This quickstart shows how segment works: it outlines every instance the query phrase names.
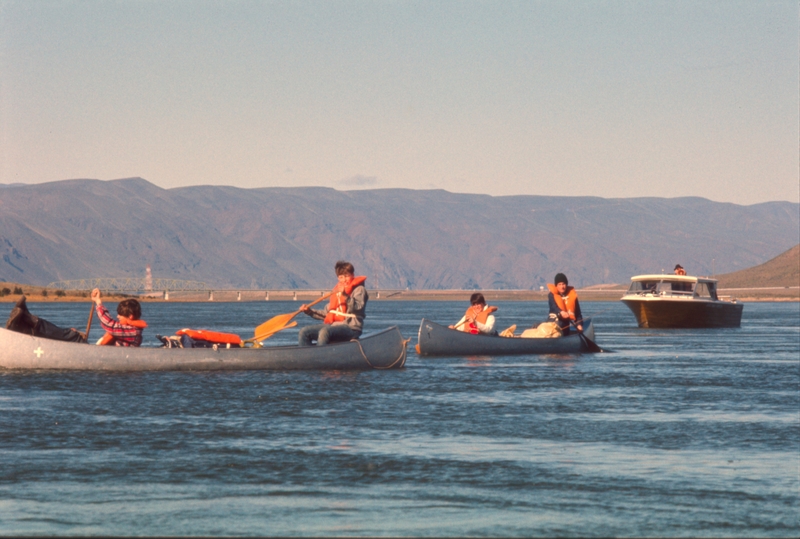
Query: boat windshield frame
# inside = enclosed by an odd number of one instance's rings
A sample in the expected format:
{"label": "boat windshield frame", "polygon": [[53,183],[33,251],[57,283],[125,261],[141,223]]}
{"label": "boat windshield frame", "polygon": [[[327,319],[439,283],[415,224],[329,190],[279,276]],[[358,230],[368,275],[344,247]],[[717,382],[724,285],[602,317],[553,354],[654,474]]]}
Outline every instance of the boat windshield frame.
{"label": "boat windshield frame", "polygon": [[701,278],[688,276],[666,275],[642,275],[632,278],[631,283],[625,295],[695,299],[718,301],[716,288],[717,280]]}

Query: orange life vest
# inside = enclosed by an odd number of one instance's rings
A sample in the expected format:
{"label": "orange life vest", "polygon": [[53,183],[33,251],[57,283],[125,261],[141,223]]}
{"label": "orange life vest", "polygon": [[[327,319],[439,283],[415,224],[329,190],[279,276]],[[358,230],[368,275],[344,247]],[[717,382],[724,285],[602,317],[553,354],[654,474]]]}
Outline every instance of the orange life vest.
{"label": "orange life vest", "polygon": [[[120,324],[135,327],[141,329],[147,328],[147,323],[142,320],[131,319],[122,315],[118,315],[118,319]],[[99,340],[97,343],[99,345],[114,345],[114,337],[109,333],[105,333]]]}
{"label": "orange life vest", "polygon": [[[471,317],[482,324],[485,324],[490,314],[498,310],[496,306],[487,306],[485,310],[481,305],[473,305],[466,310],[464,317]],[[473,322],[466,322],[464,331],[468,331],[472,334],[478,334],[479,332],[478,326]]]}
{"label": "orange life vest", "polygon": [[561,311],[568,311],[570,320],[576,320],[575,313],[575,308],[577,300],[577,294],[573,286],[566,286],[566,301],[557,290],[556,286],[552,284],[548,284],[548,288],[553,295],[557,305]]}
{"label": "orange life vest", "polygon": [[324,320],[325,325],[346,320],[346,317],[330,311],[337,311],[340,313],[347,313],[347,308],[346,304],[347,298],[355,288],[363,284],[366,280],[366,276],[354,276],[349,284],[339,283],[333,288],[329,301],[328,312]]}
{"label": "orange life vest", "polygon": [[205,330],[197,330],[186,328],[177,331],[175,335],[186,335],[195,340],[199,340],[219,344],[243,345],[243,341],[239,336],[235,334]]}

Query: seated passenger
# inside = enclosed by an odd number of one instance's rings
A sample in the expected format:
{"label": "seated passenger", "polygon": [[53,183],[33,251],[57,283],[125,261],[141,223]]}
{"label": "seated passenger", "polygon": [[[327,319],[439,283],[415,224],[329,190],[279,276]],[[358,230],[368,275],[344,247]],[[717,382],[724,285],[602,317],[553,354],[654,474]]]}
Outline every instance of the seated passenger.
{"label": "seated passenger", "polygon": [[359,338],[363,329],[366,305],[369,298],[364,283],[367,277],[354,275],[354,267],[351,263],[344,261],[338,261],[335,265],[335,272],[339,281],[332,291],[329,302],[323,311],[314,310],[303,304],[298,310],[313,318],[324,322],[304,327],[299,331],[298,337],[300,346],[312,346],[315,339],[320,346],[333,342],[344,342]]}
{"label": "seated passenger", "polygon": [[568,286],[568,280],[565,274],[557,273],[554,280],[554,285],[548,284],[548,288],[550,292],[548,296],[549,312],[561,329],[564,336],[569,335],[571,326],[575,326],[578,331],[582,332],[583,328],[580,322],[583,320],[577,294],[573,287]]}
{"label": "seated passenger", "polygon": [[480,293],[472,293],[470,300],[470,306],[463,317],[454,325],[448,326],[452,329],[456,329],[474,334],[498,335],[495,329],[495,317],[491,314],[497,310],[497,307],[491,306],[487,306],[484,296]]}
{"label": "seated passenger", "polygon": [[675,269],[674,267],[674,272],[676,275],[680,275],[684,276],[686,275],[686,271],[684,269],[680,264],[676,264]]}
{"label": "seated passenger", "polygon": [[65,329],[61,328],[42,318],[32,315],[28,310],[26,302],[26,297],[22,296],[17,302],[15,306],[12,310],[6,324],[6,329],[21,333],[29,334],[33,336],[62,341],[70,342],[83,343],[87,342],[85,335],[74,328]]}
{"label": "seated passenger", "polygon": [[103,345],[130,346],[139,347],[142,341],[142,333],[147,324],[141,318],[141,305],[136,299],[127,299],[119,303],[117,307],[118,320],[114,320],[102,303],[100,289],[94,289],[91,294],[91,298],[95,302],[97,314],[102,327],[107,333],[96,343]]}

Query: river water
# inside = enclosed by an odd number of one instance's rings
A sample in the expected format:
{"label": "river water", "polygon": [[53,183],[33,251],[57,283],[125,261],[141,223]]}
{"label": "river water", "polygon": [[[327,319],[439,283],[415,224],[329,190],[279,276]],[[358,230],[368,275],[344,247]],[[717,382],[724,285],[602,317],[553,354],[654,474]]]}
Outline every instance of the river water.
{"label": "river water", "polygon": [[[800,526],[800,305],[796,303],[746,303],[741,329],[653,330],[637,328],[632,314],[619,302],[584,303],[584,314],[596,314],[596,342],[614,353],[572,356],[418,358],[410,347],[406,369],[390,371],[184,373],[0,372],[0,534],[208,535],[575,536],[798,536]],[[146,344],[155,345],[154,333],[170,334],[182,327],[209,328],[250,336],[254,327],[273,315],[297,309],[294,302],[216,303],[145,303]],[[467,303],[375,301],[369,304],[367,330],[396,325],[415,343],[421,316],[449,324],[459,319]],[[499,303],[498,327],[531,325],[546,316],[546,303]],[[59,324],[85,327],[89,304],[30,304],[31,311]],[[276,344],[296,341],[297,327],[272,338]],[[101,336],[96,320],[93,337]]]}

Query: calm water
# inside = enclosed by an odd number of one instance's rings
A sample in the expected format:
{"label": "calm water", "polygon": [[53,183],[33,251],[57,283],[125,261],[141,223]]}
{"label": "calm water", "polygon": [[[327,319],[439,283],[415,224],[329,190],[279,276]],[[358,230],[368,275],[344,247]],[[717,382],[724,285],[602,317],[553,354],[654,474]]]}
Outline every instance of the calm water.
{"label": "calm water", "polygon": [[[104,373],[0,373],[0,534],[467,535],[798,536],[800,522],[800,304],[746,304],[740,330],[642,330],[622,303],[584,303],[584,313],[597,313],[597,342],[616,353],[578,356],[421,359],[411,351],[405,370],[372,372]],[[274,314],[295,310],[297,302],[145,304],[146,343],[183,327],[205,327],[251,335],[254,327]],[[421,316],[452,324],[463,314],[463,303],[371,302],[367,329],[397,324],[414,344]],[[85,328],[89,305],[31,304],[31,311],[57,323]],[[499,326],[543,320],[545,303],[500,303]],[[295,341],[297,328],[272,338],[276,344]]]}

